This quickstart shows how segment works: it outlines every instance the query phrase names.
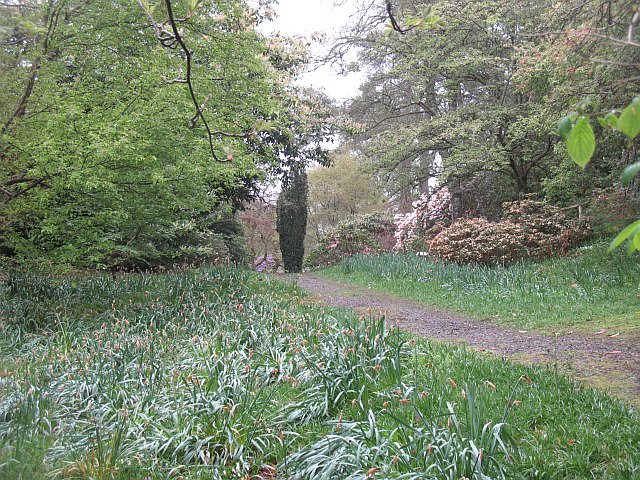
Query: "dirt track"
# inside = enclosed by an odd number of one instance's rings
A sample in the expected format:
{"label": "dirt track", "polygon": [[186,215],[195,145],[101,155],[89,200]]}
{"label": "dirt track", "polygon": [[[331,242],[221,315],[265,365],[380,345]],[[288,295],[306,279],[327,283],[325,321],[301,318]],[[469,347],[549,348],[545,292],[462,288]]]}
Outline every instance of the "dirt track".
{"label": "dirt track", "polygon": [[564,372],[590,385],[609,390],[612,394],[640,405],[640,351],[637,338],[621,335],[612,338],[605,332],[598,334],[568,334],[553,336],[532,332],[519,331],[493,324],[487,321],[474,320],[360,287],[328,280],[315,274],[305,273],[297,277],[297,285],[313,294],[314,299],[332,305],[358,310],[370,308],[377,311],[385,312],[389,322],[398,325],[403,329],[427,338],[456,343],[466,343],[478,351],[489,352],[518,362],[556,365]]}

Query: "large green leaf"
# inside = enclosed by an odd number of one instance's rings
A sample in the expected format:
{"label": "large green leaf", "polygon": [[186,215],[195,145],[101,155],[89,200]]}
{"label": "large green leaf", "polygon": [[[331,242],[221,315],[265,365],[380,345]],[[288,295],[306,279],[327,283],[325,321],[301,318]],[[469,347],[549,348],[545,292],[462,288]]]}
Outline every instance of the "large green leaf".
{"label": "large green leaf", "polygon": [[572,115],[568,115],[563,117],[558,124],[558,132],[561,137],[564,141],[567,141],[572,130],[573,120]]}
{"label": "large green leaf", "polygon": [[633,180],[638,173],[640,173],[640,162],[637,162],[625,168],[622,175],[622,181],[625,186],[630,185]]}
{"label": "large green leaf", "polygon": [[579,165],[584,168],[595,152],[595,136],[588,117],[581,117],[572,130],[567,141],[568,151],[572,160]]}
{"label": "large green leaf", "polygon": [[625,240],[629,239],[631,244],[630,247],[630,254],[637,248],[634,248],[636,244],[636,237],[640,237],[640,220],[637,221],[628,226],[616,236],[609,247],[609,251],[613,250],[622,244]]}
{"label": "large green leaf", "polygon": [[629,106],[626,107],[620,116],[617,122],[616,128],[625,134],[632,140],[640,133],[640,97],[636,97]]}

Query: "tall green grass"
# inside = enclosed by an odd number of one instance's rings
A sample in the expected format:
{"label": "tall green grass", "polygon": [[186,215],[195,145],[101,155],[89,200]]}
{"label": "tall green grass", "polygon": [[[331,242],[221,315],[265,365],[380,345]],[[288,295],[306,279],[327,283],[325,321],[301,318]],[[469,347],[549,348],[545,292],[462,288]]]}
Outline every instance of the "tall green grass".
{"label": "tall green grass", "polygon": [[621,252],[607,253],[605,244],[596,244],[579,249],[570,257],[553,259],[541,262],[522,262],[506,267],[476,266],[463,266],[423,260],[409,254],[391,254],[378,257],[370,256],[358,256],[345,259],[337,266],[321,272],[329,278],[369,287],[433,306],[526,329],[554,329],[570,327],[593,329],[607,326],[621,330],[636,330],[640,325],[640,263],[636,257],[629,257]]}
{"label": "tall green grass", "polygon": [[241,479],[269,478],[274,470],[282,479],[352,479],[519,478],[523,479],[636,478],[640,472],[640,421],[631,407],[544,370],[517,366],[460,349],[417,340],[385,326],[384,319],[306,304],[302,291],[248,271],[235,269],[201,269],[160,275],[82,275],[59,277],[29,273],[9,273],[0,290],[0,478],[13,479]]}

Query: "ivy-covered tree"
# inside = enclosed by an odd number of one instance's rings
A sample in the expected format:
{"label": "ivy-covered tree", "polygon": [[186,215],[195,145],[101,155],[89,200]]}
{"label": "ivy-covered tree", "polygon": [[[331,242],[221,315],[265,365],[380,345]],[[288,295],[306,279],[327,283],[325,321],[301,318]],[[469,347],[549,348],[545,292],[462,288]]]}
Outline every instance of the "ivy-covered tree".
{"label": "ivy-covered tree", "polygon": [[284,178],[281,191],[278,198],[277,207],[277,229],[285,272],[298,273],[302,271],[304,256],[304,242],[307,225],[307,208],[308,186],[307,175],[304,164],[297,164],[292,167],[290,171]]}

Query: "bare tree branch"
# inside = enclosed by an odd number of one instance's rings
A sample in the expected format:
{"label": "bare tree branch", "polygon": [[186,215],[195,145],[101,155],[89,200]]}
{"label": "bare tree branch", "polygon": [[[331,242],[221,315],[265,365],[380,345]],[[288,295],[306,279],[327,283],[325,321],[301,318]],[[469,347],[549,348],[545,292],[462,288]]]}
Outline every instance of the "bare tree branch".
{"label": "bare tree branch", "polygon": [[223,162],[228,159],[221,159],[216,155],[213,142],[213,134],[203,113],[202,107],[199,103],[195,93],[192,81],[192,56],[191,52],[186,45],[178,29],[171,4],[171,0],[165,0],[165,4],[167,9],[168,19],[173,33],[173,37],[184,53],[186,58],[186,75],[184,81],[187,84],[191,98],[196,109],[196,113],[189,123],[194,125],[200,117],[208,134],[209,145],[212,156],[216,161]]}
{"label": "bare tree branch", "polygon": [[397,21],[394,15],[391,0],[386,0],[386,10],[392,26],[393,30],[403,35],[414,29],[416,27],[415,25],[405,28],[402,27]]}
{"label": "bare tree branch", "polygon": [[30,97],[32,95],[40,65],[41,58],[46,57],[49,53],[50,42],[58,23],[58,19],[61,12],[62,7],[57,5],[51,1],[49,5],[50,10],[47,15],[45,20],[47,29],[44,39],[42,43],[42,48],[40,52],[32,62],[29,74],[25,84],[23,93],[13,113],[6,121],[0,130],[0,135],[4,134],[14,121],[25,115]]}
{"label": "bare tree branch", "polygon": [[628,43],[632,44],[634,39],[635,33],[637,27],[640,22],[640,9],[638,9],[633,16],[628,30],[627,41]]}
{"label": "bare tree branch", "polygon": [[254,132],[246,133],[234,133],[219,131],[212,131],[204,113],[205,108],[212,96],[207,96],[204,102],[200,103],[194,89],[192,74],[192,54],[185,42],[183,37],[176,24],[186,21],[186,19],[176,19],[173,10],[171,0],[163,0],[167,11],[167,21],[163,24],[159,24],[155,19],[147,4],[142,0],[138,0],[138,2],[146,14],[149,19],[158,39],[163,47],[171,49],[180,49],[184,54],[186,65],[186,74],[184,78],[177,78],[170,80],[164,79],[167,84],[186,84],[193,104],[195,107],[195,112],[193,116],[189,121],[189,127],[194,128],[200,118],[207,133],[210,150],[212,157],[219,162],[224,162],[232,160],[231,155],[225,158],[221,158],[215,153],[214,138],[219,137],[248,138]]}
{"label": "bare tree branch", "polygon": [[[609,36],[590,31],[588,32],[580,33],[585,37],[591,37],[605,40],[609,42],[620,46],[633,47],[640,48],[640,43],[634,42],[627,39],[622,39]],[[546,31],[538,33],[534,33],[530,34],[522,33],[518,34],[522,37],[526,37],[535,38],[549,36],[567,35],[571,31],[565,30],[561,30],[557,31]]]}

